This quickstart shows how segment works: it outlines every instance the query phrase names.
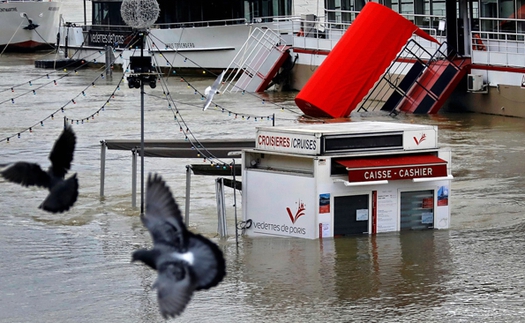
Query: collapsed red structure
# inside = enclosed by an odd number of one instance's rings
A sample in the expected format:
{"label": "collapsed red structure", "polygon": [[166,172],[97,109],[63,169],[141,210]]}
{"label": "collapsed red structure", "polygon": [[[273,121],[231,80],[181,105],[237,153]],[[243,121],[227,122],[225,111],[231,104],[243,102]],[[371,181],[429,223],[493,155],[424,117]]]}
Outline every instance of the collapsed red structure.
{"label": "collapsed red structure", "polygon": [[307,115],[315,117],[328,117],[337,118],[349,116],[396,57],[413,33],[430,41],[438,42],[411,22],[389,8],[374,2],[368,2],[330,53],[295,98],[296,105]]}

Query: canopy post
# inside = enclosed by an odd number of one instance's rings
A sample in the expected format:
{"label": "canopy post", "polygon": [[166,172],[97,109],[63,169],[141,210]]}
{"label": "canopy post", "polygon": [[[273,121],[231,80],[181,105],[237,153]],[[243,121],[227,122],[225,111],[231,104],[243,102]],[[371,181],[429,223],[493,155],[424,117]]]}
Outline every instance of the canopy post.
{"label": "canopy post", "polygon": [[191,165],[186,165],[186,188],[185,209],[185,214],[184,221],[187,227],[189,224],[189,219],[190,203],[191,183]]}
{"label": "canopy post", "polygon": [[226,211],[225,207],[224,186],[224,178],[216,178],[216,198],[217,204],[218,226],[218,232],[221,238],[227,237]]}
{"label": "canopy post", "polygon": [[232,159],[232,164],[233,166],[232,171],[233,179],[234,201],[234,205],[235,227],[235,231],[236,245],[238,246],[239,241],[237,240],[239,239],[238,232],[238,224],[237,207],[236,192],[237,188],[236,177],[235,171],[236,173],[235,166],[235,159]]}
{"label": "canopy post", "polygon": [[136,206],[136,202],[137,182],[137,150],[134,148],[132,151],[132,200],[132,207],[135,208]]}
{"label": "canopy post", "polygon": [[100,141],[101,145],[100,170],[100,197],[103,197],[104,195],[105,172],[105,168],[106,150],[106,146],[105,141]]}

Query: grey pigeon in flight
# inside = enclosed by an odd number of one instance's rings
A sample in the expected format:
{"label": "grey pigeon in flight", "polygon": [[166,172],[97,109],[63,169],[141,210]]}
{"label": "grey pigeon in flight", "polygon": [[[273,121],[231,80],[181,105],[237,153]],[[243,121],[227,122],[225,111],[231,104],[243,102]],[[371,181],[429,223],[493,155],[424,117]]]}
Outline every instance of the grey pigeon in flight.
{"label": "grey pigeon in flight", "polygon": [[206,101],[203,107],[203,111],[207,109],[211,103],[215,94],[218,92],[218,89],[221,83],[223,78],[226,71],[224,70],[216,79],[212,85],[212,87],[208,86],[205,90]]}
{"label": "grey pigeon in flight", "polygon": [[47,188],[50,192],[39,208],[52,213],[64,212],[70,209],[76,201],[78,196],[78,182],[76,173],[66,180],[65,176],[71,166],[76,142],[76,137],[71,127],[67,125],[60,136],[56,141],[50,153],[49,157],[51,164],[46,173],[37,163],[21,162],[16,162],[1,172],[1,174],[6,180],[26,186],[37,186]]}
{"label": "grey pigeon in flight", "polygon": [[132,262],[140,261],[157,271],[158,276],[152,287],[157,289],[157,296],[161,315],[165,318],[178,316],[182,313],[192,297],[194,291],[205,290],[218,285],[225,276],[225,261],[222,252],[216,244],[199,234],[195,234],[187,230],[183,222],[180,210],[170,190],[159,174],[153,175],[149,174],[147,183],[146,200],[146,213],[140,216],[142,223],[149,231],[153,241],[153,248],[134,251],[132,255]]}

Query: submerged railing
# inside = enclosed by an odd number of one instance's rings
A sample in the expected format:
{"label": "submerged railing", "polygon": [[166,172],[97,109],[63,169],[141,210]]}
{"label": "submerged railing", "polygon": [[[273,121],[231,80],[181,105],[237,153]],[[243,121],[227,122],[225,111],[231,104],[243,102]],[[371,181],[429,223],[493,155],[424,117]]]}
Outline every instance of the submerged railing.
{"label": "submerged railing", "polygon": [[[407,94],[415,83],[425,92],[437,101],[438,97],[428,89],[429,84],[421,81],[420,76],[433,64],[447,64],[452,65],[458,72],[463,66],[466,59],[458,57],[455,53],[449,53],[446,42],[441,44],[433,54],[427,50],[417,42],[411,39],[399,54],[380,79],[376,83],[359,105],[358,111],[370,111],[385,110],[390,113],[395,113],[395,110],[402,98],[407,98]],[[393,92],[397,92],[397,96],[392,97]],[[432,81],[429,78],[427,82]]]}

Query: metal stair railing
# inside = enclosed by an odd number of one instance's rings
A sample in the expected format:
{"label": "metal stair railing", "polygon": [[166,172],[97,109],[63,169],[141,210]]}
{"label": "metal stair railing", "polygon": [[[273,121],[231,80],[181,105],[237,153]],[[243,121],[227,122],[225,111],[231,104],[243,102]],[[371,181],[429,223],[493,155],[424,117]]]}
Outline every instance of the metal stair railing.
{"label": "metal stair railing", "polygon": [[268,57],[271,51],[275,49],[278,44],[287,44],[282,37],[276,32],[270,29],[261,29],[256,27],[243,45],[226,70],[231,72],[226,74],[227,76],[223,82],[226,86],[222,92],[237,92],[245,90],[239,87],[236,82],[244,73],[251,76],[255,75],[259,72],[259,68]]}
{"label": "metal stair railing", "polygon": [[[415,41],[411,39],[400,52],[386,71],[367,95],[362,101],[357,111],[366,111],[385,110],[384,106],[390,98],[394,105],[388,112],[391,114],[396,113],[396,108],[404,99],[412,100],[407,94],[415,85],[419,86],[432,97],[436,97],[425,85],[419,82],[420,77],[434,64],[441,62],[446,62],[446,64],[452,64],[457,70],[461,69],[465,59],[463,59],[459,65],[455,63],[455,59],[459,57],[455,52],[449,56],[442,50],[446,47],[446,42],[442,43],[433,55]],[[424,54],[430,58],[426,60],[419,58]]]}

